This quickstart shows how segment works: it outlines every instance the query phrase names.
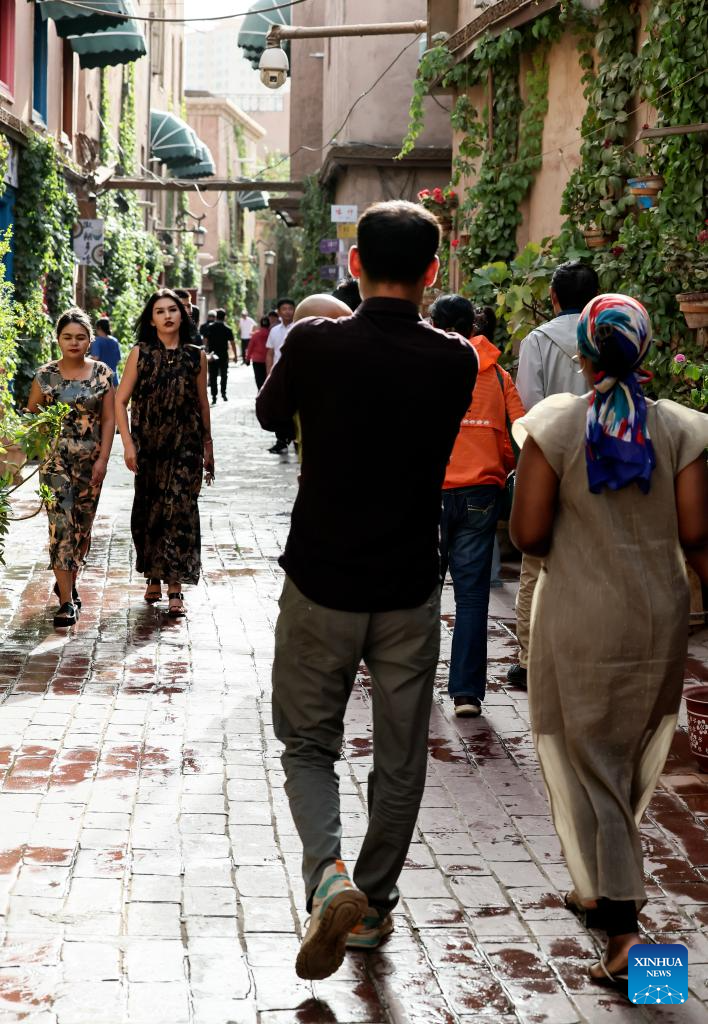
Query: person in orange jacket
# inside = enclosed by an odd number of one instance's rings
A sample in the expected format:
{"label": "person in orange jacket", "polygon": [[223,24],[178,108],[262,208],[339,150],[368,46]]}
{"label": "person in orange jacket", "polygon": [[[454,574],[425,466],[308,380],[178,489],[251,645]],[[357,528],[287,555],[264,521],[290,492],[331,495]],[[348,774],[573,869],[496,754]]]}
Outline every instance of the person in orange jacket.
{"label": "person in orange jacket", "polygon": [[437,299],[430,312],[434,327],[456,332],[469,339],[479,358],[479,371],[468,411],[463,419],[449,462],[443,486],[443,506],[441,524],[441,548],[443,581],[449,568],[454,590],[456,609],[448,687],[458,717],[475,717],[481,715],[486,686],[487,654],[487,618],[493,549],[501,497],[508,473],[514,468],[515,458],[507,425],[523,416],[525,411],[511,377],[498,363],[501,352],[489,339],[495,334],[496,317],[490,306],[476,309],[461,295],[446,295]]}

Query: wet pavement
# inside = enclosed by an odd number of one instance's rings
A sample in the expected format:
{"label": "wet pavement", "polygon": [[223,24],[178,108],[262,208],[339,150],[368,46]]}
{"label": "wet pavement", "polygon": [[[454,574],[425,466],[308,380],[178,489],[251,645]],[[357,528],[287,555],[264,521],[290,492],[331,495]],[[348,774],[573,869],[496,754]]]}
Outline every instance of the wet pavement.
{"label": "wet pavement", "polygon": [[[97,518],[93,547],[81,587],[84,606],[79,626],[65,635],[54,632],[43,518],[12,527],[0,599],[0,916],[0,1023],[44,1024],[421,1024],[612,1021],[708,1022],[708,780],[690,758],[684,722],[642,830],[651,900],[640,919],[647,941],[683,942],[689,950],[691,996],[682,1007],[632,1007],[586,978],[599,944],[562,906],[569,881],[552,825],[531,741],[525,695],[505,686],[505,672],[514,659],[512,566],[504,569],[510,582],[494,593],[490,617],[490,689],[482,720],[456,722],[444,694],[453,606],[449,586],[444,592],[443,653],[432,717],[428,782],[417,832],[403,876],[393,935],[376,954],[349,954],[335,977],[313,985],[296,979],[293,964],[304,915],[299,844],[287,807],[269,710],[270,666],[281,571],[277,565],[296,485],[296,460],[267,454],[272,437],[259,431],[252,409],[254,387],[249,368],[231,372],[230,401],[213,410],[218,483],[201,500],[205,579],[188,593],[189,617],[175,622],[142,602],[143,582],[132,573],[128,522],[132,491],[118,442]],[[372,760],[368,685],[363,672],[351,700],[341,772],[345,859],[353,860],[366,826],[364,783]],[[708,643],[704,633],[694,638],[687,678],[706,678]]]}

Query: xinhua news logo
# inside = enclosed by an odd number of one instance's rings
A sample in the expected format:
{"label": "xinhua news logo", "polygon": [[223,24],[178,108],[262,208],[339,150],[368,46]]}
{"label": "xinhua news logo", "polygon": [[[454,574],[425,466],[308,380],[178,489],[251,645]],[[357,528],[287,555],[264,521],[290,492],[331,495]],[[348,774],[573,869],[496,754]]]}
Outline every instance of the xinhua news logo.
{"label": "xinhua news logo", "polygon": [[634,1004],[682,1004],[688,1000],[688,952],[683,944],[668,944],[658,945],[636,944],[629,951],[628,996]]}

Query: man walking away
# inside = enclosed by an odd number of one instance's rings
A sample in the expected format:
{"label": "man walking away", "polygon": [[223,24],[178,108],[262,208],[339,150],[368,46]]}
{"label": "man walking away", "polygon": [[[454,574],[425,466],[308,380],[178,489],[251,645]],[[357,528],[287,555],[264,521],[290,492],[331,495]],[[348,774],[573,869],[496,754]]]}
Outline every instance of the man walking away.
{"label": "man walking away", "polygon": [[108,317],[101,317],[96,321],[95,330],[95,336],[90,348],[90,355],[92,359],[105,363],[113,372],[113,387],[117,388],[119,381],[117,370],[122,355],[119,342],[111,333],[110,321]]}
{"label": "man walking away", "polygon": [[[579,261],[569,261],[558,266],[551,279],[550,296],[556,317],[532,331],[521,342],[516,384],[521,400],[527,412],[536,404],[548,396],[560,393],[585,394],[588,390],[587,384],[574,358],[577,351],[577,326],[581,312],[587,303],[598,294],[599,286],[596,272],[590,265]],[[511,667],[507,674],[508,682],[526,690],[531,607],[534,592],[543,560],[523,554],[516,606],[519,662]]]}
{"label": "man walking away", "polygon": [[217,402],[217,383],[220,378],[222,400],[227,401],[228,351],[229,343],[236,353],[234,334],[231,329],[225,322],[225,309],[219,308],[216,312],[216,321],[209,327],[206,339],[209,381],[213,406]]}
{"label": "man walking away", "polygon": [[211,326],[216,320],[216,310],[208,310],[206,321],[199,326],[199,333],[203,343],[206,343],[208,332]]}
{"label": "man walking away", "polygon": [[[396,883],[407,854],[425,784],[428,725],[440,637],[438,526],[445,468],[476,378],[477,360],[471,346],[458,335],[446,335],[420,320],[418,309],[425,287],[435,282],[440,230],[436,218],[416,204],[397,201],[372,205],[359,221],[357,243],[350,253],[351,272],[359,279],[364,301],[354,315],[340,320],[308,319],[295,325],[255,405],[264,428],[300,413],[303,447],[302,478],[281,563],[286,573],[276,630],[273,672],[273,716],[275,733],[285,747],[282,759],[291,811],[303,845],[303,871],[310,921],[297,958],[296,971],[301,978],[326,978],[341,966],[346,945],[372,949],[393,929],[390,913],[399,898]],[[341,858],[341,821],[336,762],[340,755],[347,702],[362,658],[372,680],[374,766],[368,783],[369,823],[351,881]]]}
{"label": "man walking away", "polygon": [[[239,321],[239,334],[241,342],[243,363],[248,365],[247,348],[257,322],[249,316],[247,309],[243,309]],[[236,354],[235,360],[237,363],[238,359]]]}
{"label": "man walking away", "polygon": [[[290,298],[280,298],[277,305],[278,322],[271,328],[266,345],[266,372],[268,376],[281,357],[282,348],[289,333],[293,326],[293,320],[295,309],[295,302]],[[279,454],[286,452],[291,441],[295,440],[296,432],[294,422],[291,417],[273,425],[276,436],[276,443],[268,449],[270,453]]]}

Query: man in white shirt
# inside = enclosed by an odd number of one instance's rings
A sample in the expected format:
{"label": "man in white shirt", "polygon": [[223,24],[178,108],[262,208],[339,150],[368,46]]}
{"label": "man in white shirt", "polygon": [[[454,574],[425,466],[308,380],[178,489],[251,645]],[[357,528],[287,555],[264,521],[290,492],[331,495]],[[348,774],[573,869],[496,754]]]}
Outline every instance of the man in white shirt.
{"label": "man in white shirt", "polygon": [[[550,295],[555,317],[529,333],[521,343],[516,386],[526,411],[550,395],[567,392],[582,396],[589,390],[574,358],[577,351],[577,324],[582,310],[588,302],[598,294],[599,286],[596,272],[590,265],[579,261],[570,261],[560,265],[551,278]],[[527,683],[528,648],[532,599],[542,563],[541,559],[523,555],[519,587],[516,605],[519,662],[511,667],[506,675],[509,682],[525,690]]]}
{"label": "man in white shirt", "polygon": [[242,347],[242,359],[244,364],[249,364],[246,355],[246,351],[256,324],[255,320],[251,318],[246,309],[243,309],[239,320],[239,335]]}
{"label": "man in white shirt", "polygon": [[[268,376],[281,357],[282,348],[293,325],[293,319],[295,311],[295,302],[290,298],[280,298],[276,305],[279,321],[271,328],[266,345],[266,372]],[[287,450],[290,442],[294,440],[296,435],[294,423],[290,420],[279,425],[276,431],[276,442],[268,451],[274,454],[281,454]]]}

